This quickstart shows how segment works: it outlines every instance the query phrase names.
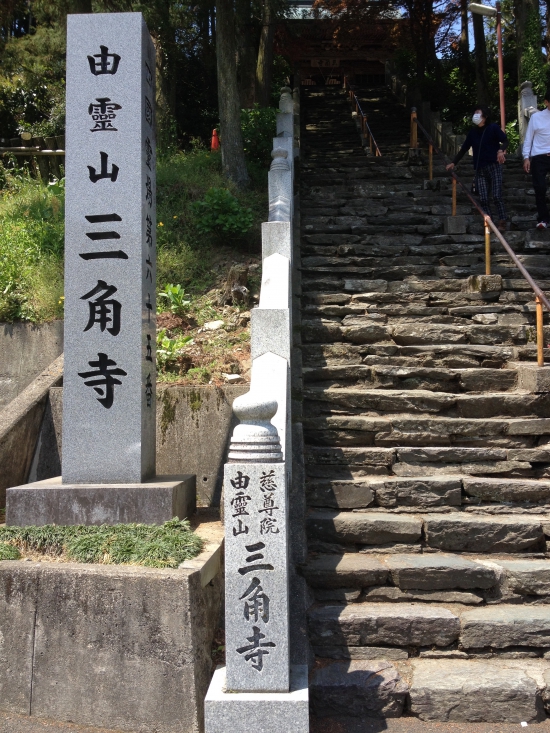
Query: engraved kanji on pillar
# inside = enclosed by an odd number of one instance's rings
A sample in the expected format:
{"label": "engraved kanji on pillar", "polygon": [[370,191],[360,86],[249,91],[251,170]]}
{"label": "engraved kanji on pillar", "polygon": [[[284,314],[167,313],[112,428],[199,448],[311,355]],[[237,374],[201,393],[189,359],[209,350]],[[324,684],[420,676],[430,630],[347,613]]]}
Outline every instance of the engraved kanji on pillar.
{"label": "engraved kanji on pillar", "polygon": [[155,50],[141,13],[68,15],[67,62],[65,302],[65,347],[62,467],[63,483],[139,483],[155,474],[155,348],[156,216],[155,183],[156,157],[154,105]]}

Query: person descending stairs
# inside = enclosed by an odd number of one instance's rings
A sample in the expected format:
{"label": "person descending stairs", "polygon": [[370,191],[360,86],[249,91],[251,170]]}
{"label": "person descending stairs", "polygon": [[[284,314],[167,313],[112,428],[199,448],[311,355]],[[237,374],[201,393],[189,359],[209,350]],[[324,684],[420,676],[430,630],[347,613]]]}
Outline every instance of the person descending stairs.
{"label": "person descending stairs", "polygon": [[[534,294],[498,241],[492,242],[492,279],[485,293],[477,276],[485,274],[483,222],[466,197],[459,194],[458,211],[468,224],[465,234],[444,234],[445,217],[451,215],[451,184],[442,162],[434,161],[434,180],[429,182],[423,158],[409,160],[409,113],[382,87],[358,93],[383,156],[365,155],[345,91],[306,89],[302,101],[301,217],[303,404],[306,467],[308,559],[301,568],[315,599],[308,611],[308,634],[315,661],[310,682],[313,715],[319,718],[417,716],[425,720],[527,723],[545,718],[544,706],[550,699],[550,555],[546,553],[550,525],[550,375],[536,366]],[[504,173],[506,204],[516,228],[505,237],[543,290],[550,291],[550,235],[537,231],[532,183],[517,161],[509,160]]]}

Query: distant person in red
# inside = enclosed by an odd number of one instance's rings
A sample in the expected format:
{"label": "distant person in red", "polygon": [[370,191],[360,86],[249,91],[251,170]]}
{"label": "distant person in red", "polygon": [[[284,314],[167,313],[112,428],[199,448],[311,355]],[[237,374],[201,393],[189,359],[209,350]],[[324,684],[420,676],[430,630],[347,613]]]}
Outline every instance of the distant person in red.
{"label": "distant person in red", "polygon": [[544,99],[545,109],[534,114],[530,119],[523,146],[523,156],[524,160],[523,167],[526,173],[531,172],[537,209],[538,220],[537,229],[547,229],[550,224],[550,215],[546,199],[547,184],[546,176],[550,169],[550,89],[546,91]]}
{"label": "distant person in red", "polygon": [[483,211],[492,218],[492,214],[489,201],[491,195],[495,203],[499,219],[497,225],[500,231],[505,231],[507,227],[507,217],[502,195],[502,166],[505,161],[505,151],[508,145],[507,136],[496,123],[490,123],[490,112],[488,108],[483,106],[478,106],[475,110],[472,117],[473,126],[470,130],[462,147],[451,163],[446,166],[447,170],[452,170],[458,163],[469,149],[473,147],[473,163],[475,170],[475,184]]}

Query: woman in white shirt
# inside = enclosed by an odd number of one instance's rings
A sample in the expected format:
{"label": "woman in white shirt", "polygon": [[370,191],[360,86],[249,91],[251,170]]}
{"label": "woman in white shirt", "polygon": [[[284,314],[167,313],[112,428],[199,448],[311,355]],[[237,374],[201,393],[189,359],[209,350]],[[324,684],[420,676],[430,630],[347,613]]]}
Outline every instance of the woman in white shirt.
{"label": "woman in white shirt", "polygon": [[524,160],[523,167],[526,173],[531,172],[537,209],[538,229],[546,229],[550,224],[550,214],[546,198],[547,184],[546,177],[550,169],[550,89],[547,89],[544,100],[545,110],[535,113],[530,119],[523,146],[523,156]]}

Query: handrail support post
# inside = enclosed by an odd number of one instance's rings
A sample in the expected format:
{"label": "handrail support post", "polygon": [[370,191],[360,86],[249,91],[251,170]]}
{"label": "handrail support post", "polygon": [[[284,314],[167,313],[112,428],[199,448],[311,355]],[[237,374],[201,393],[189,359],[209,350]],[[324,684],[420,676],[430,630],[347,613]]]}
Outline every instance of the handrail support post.
{"label": "handrail support post", "polygon": [[415,106],[411,110],[411,115],[410,138],[410,148],[415,150],[418,146],[418,131],[416,122],[417,120],[417,112]]}
{"label": "handrail support post", "polygon": [[491,275],[491,230],[488,223],[487,217],[486,216],[484,225],[485,227],[485,275]]}
{"label": "handrail support post", "polygon": [[536,296],[536,323],[537,345],[537,364],[540,368],[544,366],[544,340],[543,317],[543,305],[539,296]]}
{"label": "handrail support post", "polygon": [[433,180],[433,146],[430,142],[429,147],[429,181]]}
{"label": "handrail support post", "polygon": [[452,182],[452,217],[456,216],[457,210],[457,184],[456,179],[453,175]]}

